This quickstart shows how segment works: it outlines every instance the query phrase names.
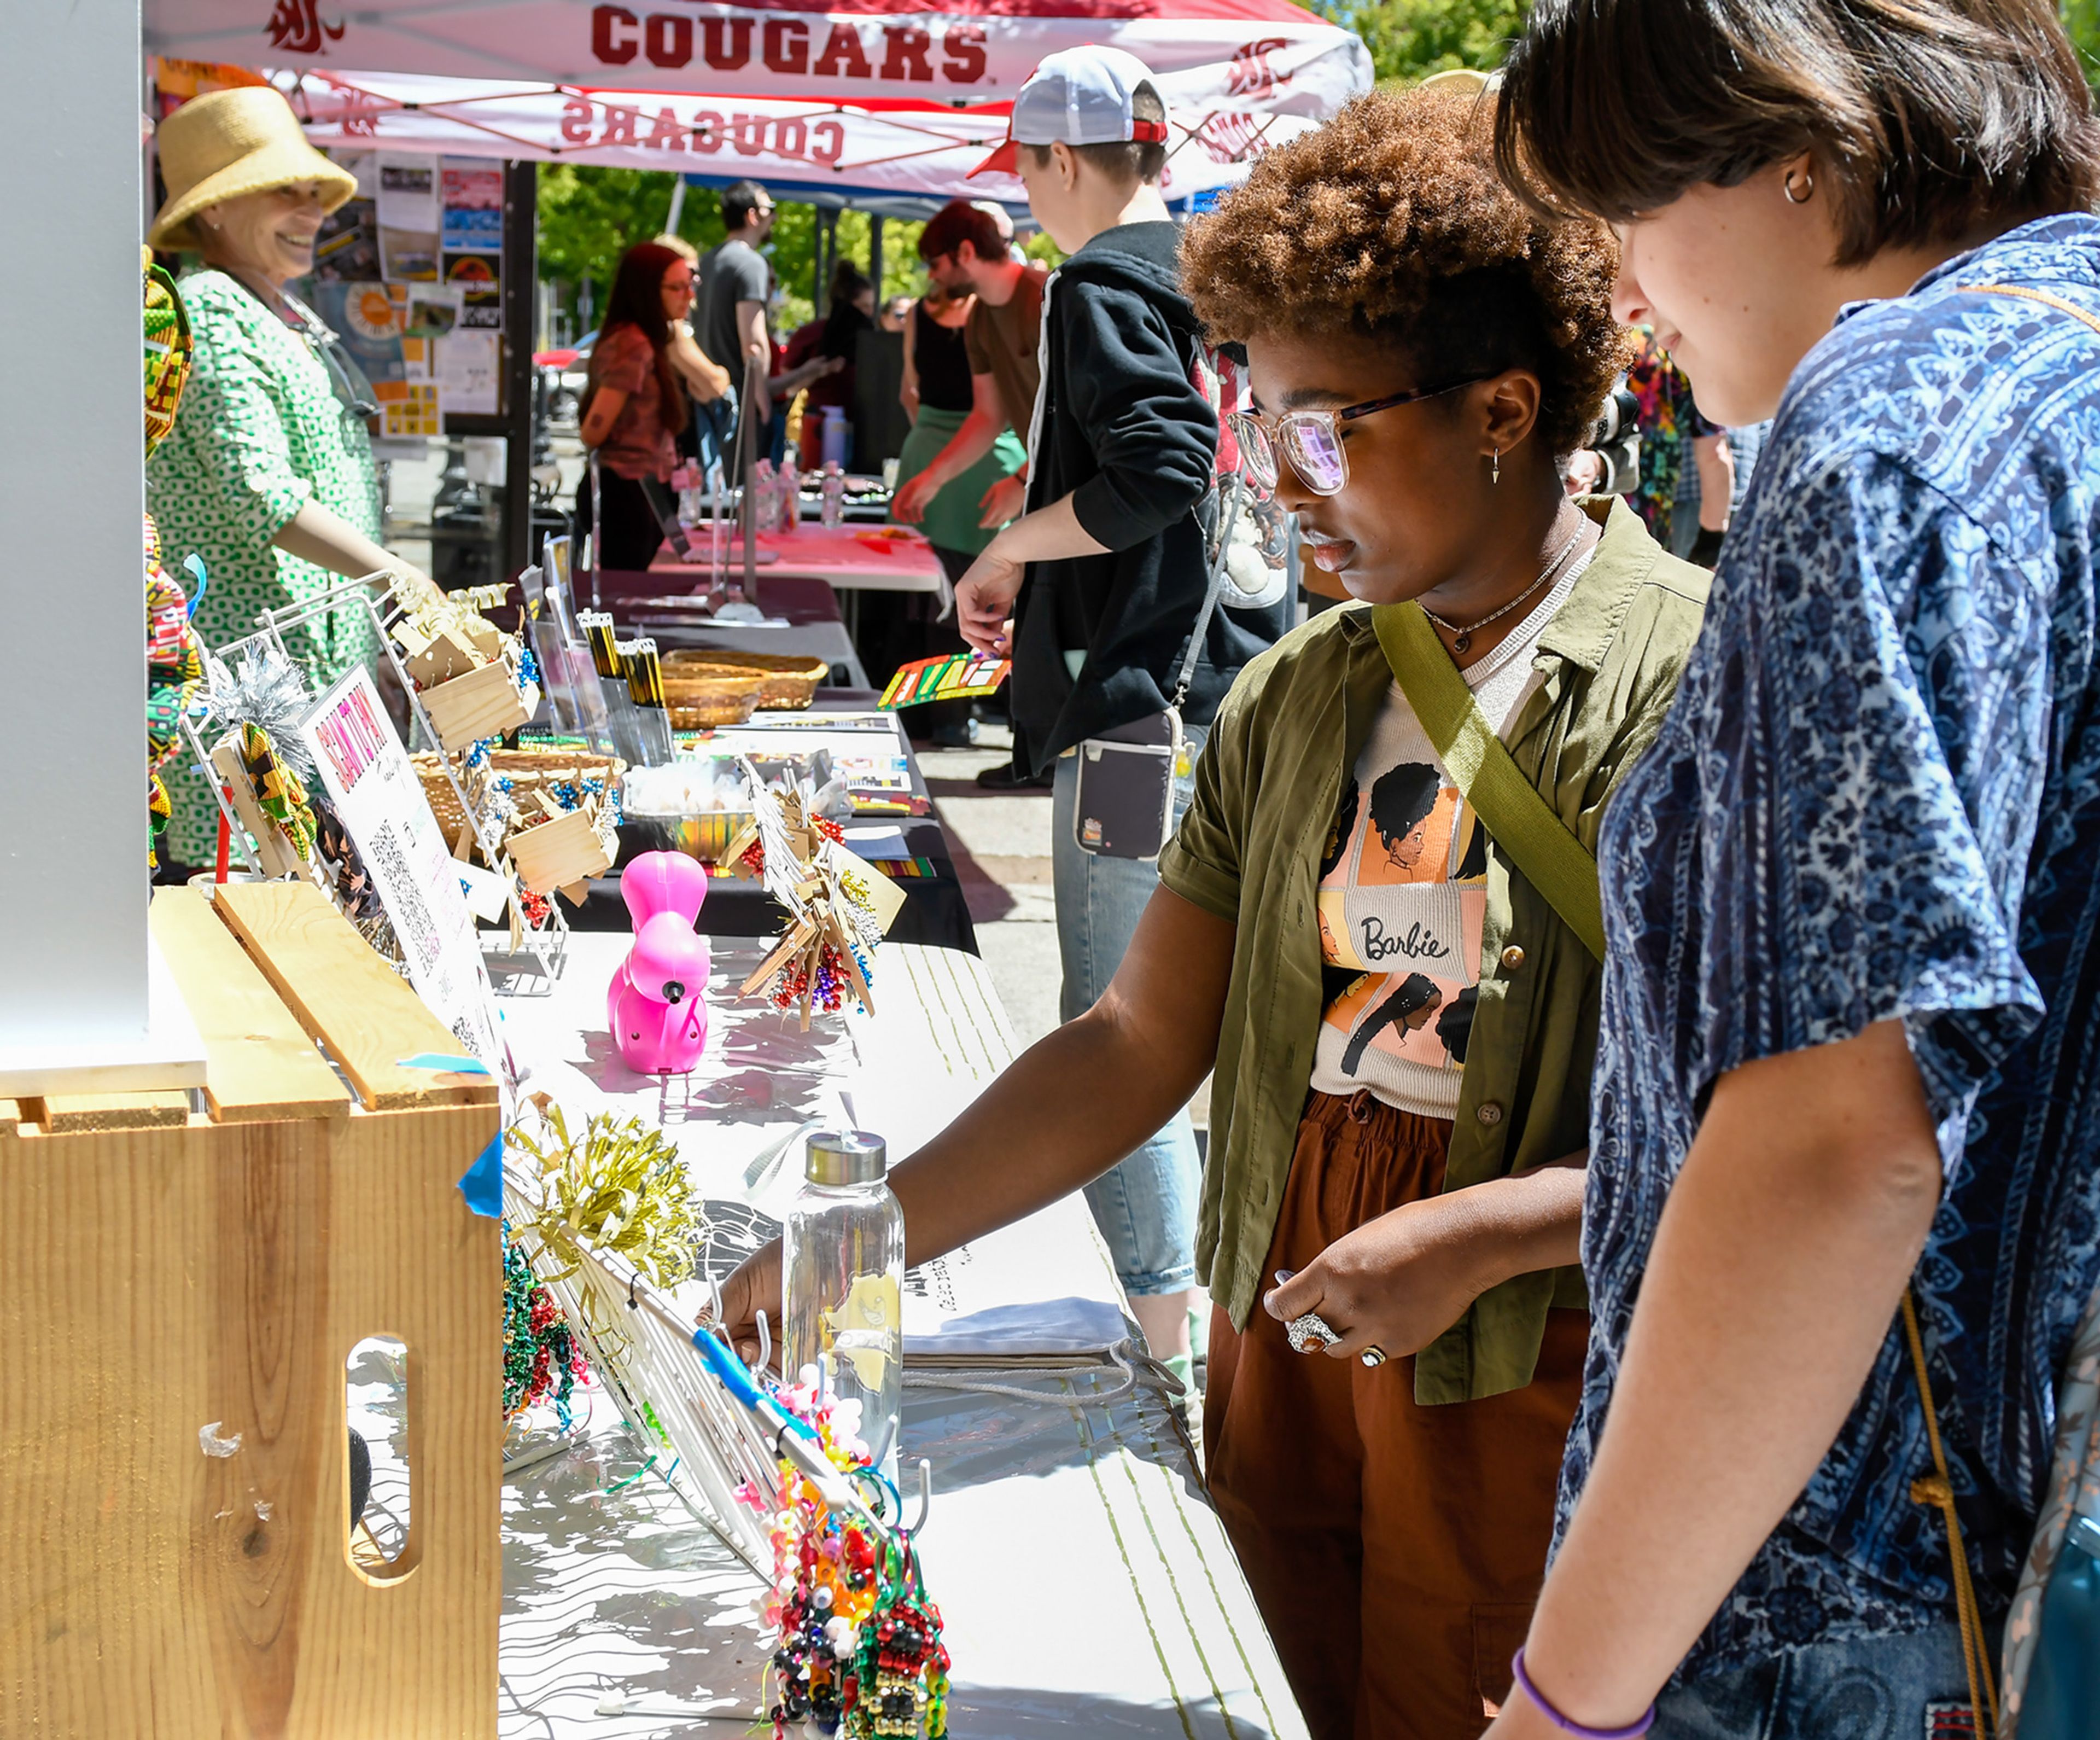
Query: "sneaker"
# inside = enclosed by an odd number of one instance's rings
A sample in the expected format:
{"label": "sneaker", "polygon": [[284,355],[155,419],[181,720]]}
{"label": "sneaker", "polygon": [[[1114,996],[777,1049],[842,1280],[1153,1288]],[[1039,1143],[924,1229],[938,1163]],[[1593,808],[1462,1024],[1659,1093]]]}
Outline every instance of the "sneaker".
{"label": "sneaker", "polygon": [[1054,784],[1054,774],[1048,770],[1040,774],[1022,774],[1009,762],[982,771],[977,776],[976,783],[981,789],[998,793],[1012,793],[1049,788]]}

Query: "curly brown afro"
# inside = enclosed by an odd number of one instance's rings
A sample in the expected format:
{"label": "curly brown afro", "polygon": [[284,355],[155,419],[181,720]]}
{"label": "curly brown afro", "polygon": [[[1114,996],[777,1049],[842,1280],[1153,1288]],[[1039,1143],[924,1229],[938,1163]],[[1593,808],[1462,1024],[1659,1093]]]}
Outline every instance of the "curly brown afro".
{"label": "curly brown afro", "polygon": [[1556,456],[1582,448],[1622,364],[1623,334],[1610,311],[1617,250],[1609,231],[1590,220],[1551,221],[1528,209],[1499,179],[1493,161],[1493,98],[1462,86],[1374,92],[1354,100],[1329,123],[1260,159],[1244,185],[1185,230],[1180,251],[1184,287],[1216,343],[1271,333],[1357,333],[1394,343],[1421,383],[1527,368],[1542,382],[1538,433]]}

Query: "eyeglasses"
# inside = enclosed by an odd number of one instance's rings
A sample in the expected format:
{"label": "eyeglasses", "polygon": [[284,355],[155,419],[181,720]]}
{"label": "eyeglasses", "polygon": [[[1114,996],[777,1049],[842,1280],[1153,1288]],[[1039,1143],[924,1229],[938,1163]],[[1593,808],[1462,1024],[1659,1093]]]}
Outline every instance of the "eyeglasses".
{"label": "eyeglasses", "polygon": [[1252,412],[1235,412],[1228,418],[1240,448],[1242,472],[1264,497],[1273,492],[1281,479],[1277,447],[1308,488],[1321,496],[1334,496],[1347,486],[1349,466],[1338,426],[1376,413],[1446,395],[1492,378],[1484,374],[1433,387],[1400,393],[1333,410],[1307,410],[1286,413],[1274,419],[1273,434],[1268,422]]}

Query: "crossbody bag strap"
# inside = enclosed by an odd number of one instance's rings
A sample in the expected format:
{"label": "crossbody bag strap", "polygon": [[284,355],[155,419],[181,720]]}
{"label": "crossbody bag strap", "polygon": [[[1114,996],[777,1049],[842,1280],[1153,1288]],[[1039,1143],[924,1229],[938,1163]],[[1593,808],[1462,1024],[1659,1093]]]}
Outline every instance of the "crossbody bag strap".
{"label": "crossbody bag strap", "polygon": [[1220,597],[1228,562],[1231,537],[1246,490],[1243,479],[1236,473],[1220,490],[1220,535],[1217,548],[1209,564],[1206,594],[1193,626],[1178,674],[1169,708],[1178,716],[1193,680],[1210,621]]}
{"label": "crossbody bag strap", "polygon": [[1907,1288],[1900,1309],[1916,1385],[1922,1405],[1934,1472],[1913,1480],[1909,1489],[1912,1502],[1939,1508],[1948,1530],[1952,1583],[1970,1695],[1973,1730],[1979,1740],[1988,1740],[1997,1732],[2001,1719],[1985,1627],[1972,1580],[1950,1472],[1939,1429],[1913,1289]]}
{"label": "crossbody bag strap", "polygon": [[1595,858],[1552,809],[1511,757],[1418,605],[1410,601],[1374,607],[1372,622],[1387,662],[1418,721],[1466,798],[1490,834],[1597,960],[1604,958],[1604,938]]}

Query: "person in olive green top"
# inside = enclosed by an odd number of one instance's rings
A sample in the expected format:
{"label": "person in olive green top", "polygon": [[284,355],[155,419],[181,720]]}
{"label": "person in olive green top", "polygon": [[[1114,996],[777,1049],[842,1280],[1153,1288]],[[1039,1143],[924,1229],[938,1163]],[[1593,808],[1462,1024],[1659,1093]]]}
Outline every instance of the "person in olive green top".
{"label": "person in olive green top", "polygon": [[[1089,1013],[1033,1046],[945,1133],[892,1174],[917,1263],[1090,1180],[1149,1133],[1215,1068],[1198,1256],[1215,1310],[1204,1424],[1210,1486],[1314,1735],[1472,1740],[1509,1689],[1508,1664],[1542,1577],[1561,1446],[1579,1390],[1587,1323],[1577,1261],[1600,966],[1471,812],[1392,678],[1365,609],[1319,616],[1247,667],[1222,707],[1146,915],[1110,990]],[[1700,623],[1706,576],[1665,554],[1622,505],[1567,500],[1555,458],[1582,446],[1622,354],[1609,303],[1617,255],[1601,227],[1546,223],[1516,201],[1492,170],[1489,102],[1449,86],[1362,98],[1329,125],[1269,155],[1183,242],[1184,283],[1214,340],[1245,345],[1255,412],[1231,419],[1242,473],[1295,514],[1318,563],[1365,603],[1418,600],[1518,766],[1586,846],[1612,791],[1659,726]],[[765,1252],[731,1278],[723,1305],[733,1326],[778,1309],[778,1253]],[[1312,1313],[1339,1339],[1298,1352],[1286,1325]]]}

